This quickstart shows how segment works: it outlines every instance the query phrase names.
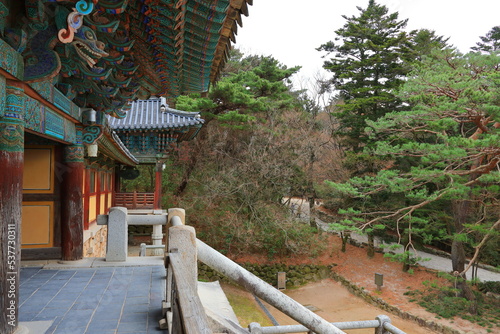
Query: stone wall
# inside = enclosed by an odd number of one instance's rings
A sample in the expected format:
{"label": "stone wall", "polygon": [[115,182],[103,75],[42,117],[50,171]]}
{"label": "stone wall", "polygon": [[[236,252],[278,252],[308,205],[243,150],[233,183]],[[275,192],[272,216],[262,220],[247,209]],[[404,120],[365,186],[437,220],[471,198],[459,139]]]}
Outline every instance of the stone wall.
{"label": "stone wall", "polygon": [[107,226],[97,226],[100,228],[96,228],[84,231],[84,242],[83,247],[84,257],[105,257],[106,255],[107,230]]}
{"label": "stone wall", "polygon": [[[331,266],[311,265],[294,265],[288,266],[284,264],[262,265],[245,263],[247,264],[239,264],[239,265],[271,285],[277,287],[277,278],[278,272],[286,272],[286,288],[298,287],[305,284],[330,277]],[[198,276],[199,280],[212,281],[228,281],[227,279],[206,265],[199,262],[198,267]]]}

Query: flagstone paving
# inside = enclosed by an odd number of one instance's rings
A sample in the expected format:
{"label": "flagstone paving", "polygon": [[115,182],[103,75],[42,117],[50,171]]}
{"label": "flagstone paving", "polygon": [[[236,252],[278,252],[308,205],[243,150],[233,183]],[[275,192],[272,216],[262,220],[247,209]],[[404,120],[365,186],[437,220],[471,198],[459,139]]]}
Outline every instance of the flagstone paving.
{"label": "flagstone paving", "polygon": [[161,306],[165,293],[165,268],[161,266],[143,266],[139,267],[119,267],[68,269],[47,269],[27,267],[21,269],[19,305],[19,318],[20,322],[52,321],[51,327],[44,333],[49,334],[112,334],[132,333],[140,334],[167,333],[158,327],[158,322],[161,317]]}

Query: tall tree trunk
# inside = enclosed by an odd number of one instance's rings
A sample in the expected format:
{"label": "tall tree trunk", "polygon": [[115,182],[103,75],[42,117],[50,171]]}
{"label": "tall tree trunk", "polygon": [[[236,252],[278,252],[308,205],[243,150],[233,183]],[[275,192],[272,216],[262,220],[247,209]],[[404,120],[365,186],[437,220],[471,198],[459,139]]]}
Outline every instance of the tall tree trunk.
{"label": "tall tree trunk", "polygon": [[316,223],[315,218],[313,213],[315,204],[316,195],[314,187],[314,183],[313,178],[314,171],[315,153],[313,148],[310,148],[309,162],[308,171],[308,186],[310,195],[308,196],[309,208],[309,222],[310,226],[314,228],[319,229]]}
{"label": "tall tree trunk", "polygon": [[410,262],[411,260],[410,254],[409,252],[405,252],[402,267],[402,271],[404,272],[408,272],[410,270],[411,266]]}
{"label": "tall tree trunk", "polygon": [[411,267],[410,263],[411,259],[411,255],[409,251],[410,243],[409,231],[405,230],[402,236],[401,240],[401,244],[404,245],[403,249],[402,270],[403,272],[407,272],[409,271]]}
{"label": "tall tree trunk", "polygon": [[340,232],[340,234],[342,242],[341,251],[345,253],[346,251],[346,246],[348,241],[350,237],[350,233],[348,232]]}
{"label": "tall tree trunk", "polygon": [[369,258],[371,258],[375,255],[374,238],[373,234],[372,233],[368,233],[367,235],[368,239],[368,243],[367,254]]}
{"label": "tall tree trunk", "polygon": [[318,227],[316,223],[314,214],[315,196],[310,196],[308,197],[309,209],[309,222],[310,226],[316,229],[318,229]]}
{"label": "tall tree trunk", "polygon": [[187,187],[190,180],[191,174],[196,170],[198,161],[198,157],[202,155],[207,145],[207,131],[208,121],[202,129],[198,135],[196,141],[192,143],[192,149],[189,154],[189,159],[185,168],[182,179],[180,183],[175,190],[174,193],[175,196],[181,196]]}
{"label": "tall tree trunk", "polygon": [[[453,238],[451,250],[452,268],[454,275],[459,277],[457,287],[461,292],[462,296],[472,303],[468,311],[472,314],[477,314],[477,301],[473,292],[466,280],[466,273],[463,272],[465,268],[466,258],[464,243],[456,238]],[[456,200],[458,201],[453,201],[452,206],[453,215],[454,219],[452,232],[455,234],[459,234],[464,232],[464,226],[470,213],[470,208],[471,204],[470,201],[464,200]]]}

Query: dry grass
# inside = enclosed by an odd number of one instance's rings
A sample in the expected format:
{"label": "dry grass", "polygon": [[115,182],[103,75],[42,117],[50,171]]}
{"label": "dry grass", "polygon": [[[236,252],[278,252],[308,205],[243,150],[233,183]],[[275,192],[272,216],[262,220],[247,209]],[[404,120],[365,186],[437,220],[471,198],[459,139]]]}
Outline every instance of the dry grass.
{"label": "dry grass", "polygon": [[259,323],[263,326],[272,326],[272,323],[256,302],[252,294],[237,286],[225,283],[221,283],[221,286],[225,293],[242,327],[246,328],[251,322],[255,322]]}

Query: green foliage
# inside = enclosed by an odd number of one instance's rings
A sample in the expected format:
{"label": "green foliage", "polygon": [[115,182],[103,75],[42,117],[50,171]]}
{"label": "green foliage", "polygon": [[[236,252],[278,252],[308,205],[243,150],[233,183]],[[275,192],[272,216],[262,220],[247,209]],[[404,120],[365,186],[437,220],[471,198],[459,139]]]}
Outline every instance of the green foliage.
{"label": "green foliage", "polygon": [[468,244],[471,250],[484,238],[491,243],[497,240],[498,230],[492,227],[498,218],[500,181],[498,177],[500,104],[500,83],[498,70],[499,56],[493,54],[485,55],[471,53],[463,55],[455,50],[447,49],[426,57],[414,70],[400,92],[400,97],[406,100],[413,106],[412,110],[391,112],[376,120],[367,120],[369,136],[379,139],[374,146],[364,146],[364,154],[376,156],[385,163],[385,169],[360,177],[352,177],[347,183],[329,182],[334,192],[343,197],[356,210],[346,216],[352,223],[355,216],[363,219],[362,226],[384,223],[394,229],[405,230],[429,243],[434,239],[448,240],[455,244]]}
{"label": "green foliage", "polygon": [[179,96],[176,100],[176,107],[181,110],[193,112],[207,111],[212,109],[216,107],[216,104],[212,100],[207,98],[203,98],[198,94],[192,94],[190,95],[183,95]]}
{"label": "green foliage", "polygon": [[[418,262],[427,260],[419,256],[415,256],[415,253],[411,251],[405,250],[405,251],[398,253],[384,253],[384,257],[389,259],[394,262],[398,262],[403,264],[407,266],[408,268],[411,266],[417,266]],[[393,245],[398,247],[399,248],[404,247],[401,245]],[[409,269],[404,270],[408,272]]]}
{"label": "green foliage", "polygon": [[337,232],[353,232],[361,234],[364,232],[358,228],[353,222],[346,220],[344,220],[340,223],[333,223],[329,224],[329,230]]}
{"label": "green foliage", "polygon": [[410,32],[410,42],[408,47],[410,50],[410,58],[406,60],[412,67],[415,62],[420,62],[424,57],[432,54],[434,50],[441,50],[451,46],[448,43],[449,38],[445,38],[442,36],[437,36],[434,31],[426,29],[421,29]]}
{"label": "green foliage", "polygon": [[490,292],[495,294],[500,295],[500,282],[498,281],[487,281],[483,282],[480,282],[477,284],[480,291],[484,293]]}
{"label": "green foliage", "polygon": [[[227,110],[244,108],[249,111],[256,112],[265,110],[265,106],[261,100],[257,99],[247,87],[245,84],[245,78],[241,78],[241,76],[233,75],[234,76],[227,77],[221,80],[210,92],[210,97],[216,105],[223,106]],[[252,72],[246,72],[246,76],[256,77],[256,75]]]}
{"label": "green foliage", "polygon": [[254,67],[250,68],[242,63],[243,69],[232,68],[233,72],[228,74],[218,82],[218,83],[210,92],[209,96],[219,107],[223,106],[225,110],[234,110],[239,109],[248,112],[257,112],[266,111],[273,108],[282,109],[297,105],[294,95],[290,91],[291,88],[289,78],[298,71],[300,67],[287,68],[286,66],[281,64],[274,58],[261,56],[257,58],[251,55],[251,63]]}
{"label": "green foliage", "polygon": [[500,26],[495,26],[484,36],[480,36],[481,42],[476,42],[476,46],[471,47],[471,50],[487,53],[494,52],[500,50]]}
{"label": "green foliage", "polygon": [[401,85],[408,70],[404,60],[410,58],[409,39],[404,30],[408,20],[398,21],[398,13],[388,13],[388,8],[370,0],[367,8],[359,8],[359,16],[348,17],[342,16],[347,22],[344,26],[336,31],[337,36],[334,41],[342,41],[342,45],[331,41],[320,46],[318,50],[334,56],[326,61],[323,67],[333,73],[333,78],[328,81],[334,90],[338,91],[343,104],[336,105],[341,111],[334,114],[340,123],[336,134],[343,140],[345,145],[357,151],[369,141],[364,132],[365,120],[376,120],[387,112],[401,109],[402,105],[399,99],[394,94],[394,90]]}
{"label": "green foliage", "polygon": [[208,97],[202,97],[198,94],[193,94],[186,96],[179,96],[176,101],[176,108],[188,111],[202,111],[204,117],[210,119],[216,115],[229,112],[248,113],[265,112],[271,109],[282,109],[300,105],[295,94],[291,92],[290,77],[298,71],[300,67],[288,68],[272,57],[258,56],[245,56],[237,49],[232,51],[231,59],[228,64],[228,68],[219,82],[209,92]]}
{"label": "green foliage", "polygon": [[231,111],[217,116],[217,120],[221,122],[222,125],[236,129],[242,130],[247,129],[249,124],[257,121],[257,118],[254,116],[246,114],[241,114],[237,111]]}
{"label": "green foliage", "polygon": [[[300,67],[288,68],[271,57],[257,56],[245,56],[236,50],[231,55],[231,59],[218,84],[209,91],[208,98],[213,104],[206,103],[206,98],[197,98],[202,102],[194,102],[190,98],[179,98],[177,101],[195,106],[210,106],[203,110],[203,116],[209,120],[204,126],[196,142],[192,143],[190,151],[183,147],[176,163],[183,172],[183,177],[176,180],[186,186],[177,193],[182,196],[168,199],[190,212],[190,225],[195,226],[199,237],[222,252],[236,254],[246,252],[264,253],[270,256],[296,254],[317,254],[321,247],[320,236],[311,226],[296,222],[282,202],[283,197],[296,193],[302,193],[307,183],[304,158],[308,156],[301,151],[304,144],[296,142],[296,132],[303,129],[303,125],[314,126],[309,114],[294,108],[301,105],[297,94],[291,91],[289,79]],[[184,152],[188,152],[188,157],[182,158]]]}
{"label": "green foliage", "polygon": [[460,290],[456,289],[453,282],[456,278],[451,276],[452,285],[443,285],[435,281],[427,281],[423,283],[426,288],[423,290],[418,290],[410,291],[404,294],[412,297],[411,301],[415,301],[422,307],[435,314],[437,318],[443,318],[450,319],[458,317],[480,325],[495,332],[500,326],[500,318],[498,314],[498,310],[500,306],[500,301],[493,297],[486,296],[474,290],[474,293],[477,301],[478,315],[471,315],[469,312],[472,302],[464,298],[460,294]]}
{"label": "green foliage", "polygon": [[430,312],[434,313],[443,318],[453,318],[459,314],[467,312],[468,308],[470,307],[470,303],[464,298],[452,296],[445,296],[440,298],[439,303],[436,303],[435,296],[426,296],[419,303],[419,305],[425,308]]}
{"label": "green foliage", "polygon": [[136,179],[130,180],[121,179],[121,184],[123,192],[135,192],[133,191],[142,192],[153,192],[155,185],[155,165],[140,165],[136,167],[140,173]]}

